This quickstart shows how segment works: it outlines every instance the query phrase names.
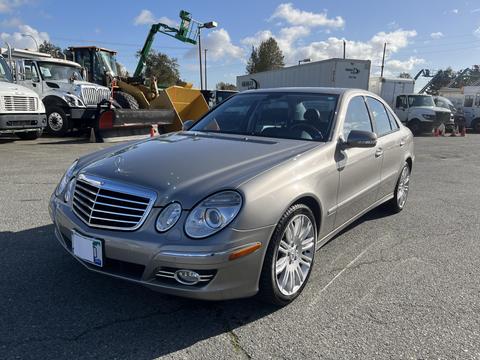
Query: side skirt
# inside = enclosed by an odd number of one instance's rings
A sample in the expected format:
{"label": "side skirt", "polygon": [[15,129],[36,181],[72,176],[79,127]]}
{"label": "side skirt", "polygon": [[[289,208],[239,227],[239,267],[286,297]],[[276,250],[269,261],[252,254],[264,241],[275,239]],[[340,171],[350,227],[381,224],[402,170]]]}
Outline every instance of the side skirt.
{"label": "side skirt", "polygon": [[317,240],[316,251],[317,251],[324,245],[332,238],[349,225],[358,219],[371,210],[386,202],[390,200],[394,197],[394,193],[390,193],[367,208],[346,222],[335,229],[318,241]]}

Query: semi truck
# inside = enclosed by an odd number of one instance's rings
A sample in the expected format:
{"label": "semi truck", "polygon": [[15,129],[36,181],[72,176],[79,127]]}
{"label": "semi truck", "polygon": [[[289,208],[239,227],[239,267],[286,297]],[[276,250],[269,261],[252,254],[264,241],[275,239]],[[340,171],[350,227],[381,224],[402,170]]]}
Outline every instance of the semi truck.
{"label": "semi truck", "polygon": [[455,125],[454,118],[452,112],[448,109],[436,106],[433,97],[429,95],[418,94],[414,94],[414,89],[415,83],[413,79],[391,78],[377,77],[370,78],[369,90],[383,98],[391,107],[395,112],[399,119],[407,126],[408,126],[414,135],[426,132],[430,132],[442,124],[448,129],[453,129]]}
{"label": "semi truck", "polygon": [[250,89],[288,87],[330,87],[355,88],[367,90],[369,82],[371,63],[369,60],[362,60],[333,58],[325,60],[306,63],[274,70],[238,76],[236,80],[238,90],[242,91]]}
{"label": "semi truck", "polygon": [[0,55],[0,134],[14,134],[23,140],[33,140],[37,138],[41,135],[46,123],[45,109],[37,93],[27,88],[14,83],[12,74],[10,68],[4,58]]}

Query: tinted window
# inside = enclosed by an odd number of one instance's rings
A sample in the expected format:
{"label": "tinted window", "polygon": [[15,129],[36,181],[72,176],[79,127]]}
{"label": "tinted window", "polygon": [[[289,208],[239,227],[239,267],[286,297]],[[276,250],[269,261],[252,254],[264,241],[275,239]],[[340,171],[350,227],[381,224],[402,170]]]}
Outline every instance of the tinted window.
{"label": "tinted window", "polygon": [[237,95],[228,99],[201,119],[191,130],[259,136],[288,139],[327,141],[331,129],[338,96],[319,93],[284,93],[276,92],[272,93],[260,92]]}
{"label": "tinted window", "polygon": [[405,108],[409,107],[407,105],[406,96],[398,96],[396,102],[396,108]]}
{"label": "tinted window", "polygon": [[373,131],[370,119],[366,105],[363,97],[358,96],[353,98],[350,102],[348,106],[347,111],[344,122],[343,131],[343,135],[345,139],[348,139],[348,136],[352,130]]}
{"label": "tinted window", "polygon": [[466,95],[465,98],[464,107],[471,107],[473,106],[473,102],[474,98],[473,95]]}
{"label": "tinted window", "polygon": [[367,103],[371,113],[372,117],[375,122],[377,135],[380,136],[384,135],[388,133],[392,130],[388,116],[385,108],[382,103],[377,100],[367,96]]}
{"label": "tinted window", "polygon": [[399,126],[395,118],[395,117],[392,112],[388,109],[387,110],[387,114],[390,122],[390,126],[392,130],[400,129],[399,128]]}

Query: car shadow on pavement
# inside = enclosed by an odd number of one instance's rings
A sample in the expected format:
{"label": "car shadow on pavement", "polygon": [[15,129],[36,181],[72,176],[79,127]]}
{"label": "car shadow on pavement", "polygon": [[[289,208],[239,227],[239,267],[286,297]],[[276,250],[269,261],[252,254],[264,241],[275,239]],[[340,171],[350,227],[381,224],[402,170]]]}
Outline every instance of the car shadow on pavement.
{"label": "car shadow on pavement", "polygon": [[48,225],[17,232],[0,232],[0,250],[2,261],[0,276],[2,325],[0,329],[0,352],[3,358],[105,358],[118,358],[151,359],[187,348],[205,339],[223,334],[234,350],[239,351],[236,335],[231,330],[274,312],[277,308],[249,299],[219,302],[205,302],[167,296],[127,282],[90,272],[64,251],[53,235],[53,225]]}

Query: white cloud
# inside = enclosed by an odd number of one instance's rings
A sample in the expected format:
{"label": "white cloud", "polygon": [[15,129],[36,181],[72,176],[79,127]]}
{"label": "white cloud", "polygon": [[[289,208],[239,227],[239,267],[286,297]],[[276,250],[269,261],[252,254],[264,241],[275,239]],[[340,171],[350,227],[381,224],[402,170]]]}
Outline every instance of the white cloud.
{"label": "white cloud", "polygon": [[395,59],[389,60],[386,63],[386,67],[390,73],[395,72],[393,73],[407,72],[411,71],[417,66],[425,63],[426,61],[423,59],[415,57],[411,57],[407,60],[403,61]]}
{"label": "white cloud", "polygon": [[475,36],[480,38],[480,27],[479,27],[473,31],[473,33]]}
{"label": "white cloud", "polygon": [[150,10],[144,9],[134,18],[134,24],[137,25],[150,25],[156,23],[161,23],[174,27],[178,25],[177,22],[164,16],[157,18],[154,15]]}
{"label": "white cloud", "polygon": [[36,41],[39,45],[45,41],[49,41],[49,37],[48,33],[39,31],[28,25],[23,24],[18,26],[18,31],[12,33],[8,33],[4,32],[0,33],[0,38],[1,40],[9,43],[12,47],[19,48],[24,48],[29,49],[36,50],[36,45],[34,40],[29,36],[24,36],[23,34],[31,35]]}
{"label": "white cloud", "polygon": [[13,8],[18,7],[28,2],[28,0],[0,0],[0,13],[5,13],[9,12],[13,10]]}
{"label": "white cloud", "polygon": [[451,12],[455,14],[458,14],[459,13],[459,9],[455,9],[457,8],[451,10]]}
{"label": "white cloud", "polygon": [[[213,62],[224,61],[228,62],[234,59],[239,59],[243,60],[245,54],[242,48],[233,44],[231,40],[230,36],[226,30],[222,28],[209,32],[207,36],[202,35],[202,49],[208,49],[207,54],[208,60]],[[198,48],[196,46],[187,52],[186,57],[189,58],[193,58],[198,56]]]}
{"label": "white cloud", "polygon": [[22,21],[18,18],[14,17],[14,18],[5,19],[1,21],[0,22],[0,26],[8,28],[15,28],[21,25],[22,23]]}
{"label": "white cloud", "polygon": [[292,3],[283,3],[278,6],[274,12],[270,19],[280,19],[285,21],[291,25],[299,26],[316,27],[321,26],[325,27],[340,28],[344,26],[345,22],[343,18],[339,16],[329,19],[326,12],[316,13],[305,11],[298,9],[294,8]]}
{"label": "white cloud", "polygon": [[434,32],[430,34],[430,37],[433,39],[439,39],[445,36],[444,35],[442,32]]}

